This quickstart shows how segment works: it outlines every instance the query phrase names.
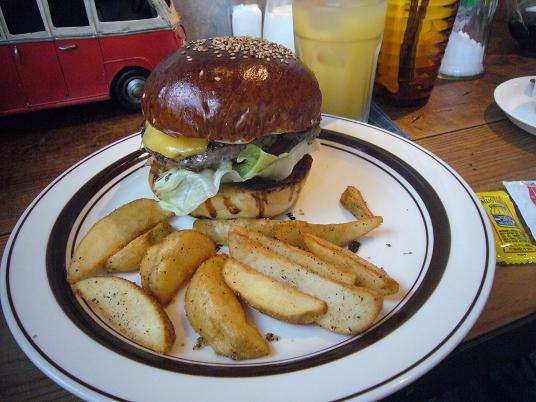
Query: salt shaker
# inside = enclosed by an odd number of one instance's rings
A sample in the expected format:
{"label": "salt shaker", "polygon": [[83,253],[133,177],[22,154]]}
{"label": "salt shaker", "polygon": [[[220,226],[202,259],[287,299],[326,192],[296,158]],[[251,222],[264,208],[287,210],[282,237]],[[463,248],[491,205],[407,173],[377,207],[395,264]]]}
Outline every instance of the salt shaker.
{"label": "salt shaker", "polygon": [[267,0],[265,10],[263,30],[263,38],[282,45],[294,51],[293,17],[292,14],[292,0]]}
{"label": "salt shaker", "polygon": [[439,77],[443,79],[464,80],[476,79],[483,75],[484,71],[484,57],[490,28],[497,5],[497,0],[461,0],[454,24],[442,62],[439,73]]}

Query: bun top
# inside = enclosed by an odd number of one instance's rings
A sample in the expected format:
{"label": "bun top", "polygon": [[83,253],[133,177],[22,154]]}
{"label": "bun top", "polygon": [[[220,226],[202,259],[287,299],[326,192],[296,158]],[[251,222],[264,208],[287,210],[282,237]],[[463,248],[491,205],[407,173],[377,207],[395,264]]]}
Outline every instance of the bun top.
{"label": "bun top", "polygon": [[147,79],[142,100],[142,109],[146,119],[152,126],[171,136],[199,137],[214,141],[231,142],[249,142],[260,136],[303,131],[318,124],[320,120],[321,93],[317,81],[312,72],[285,47],[265,40],[246,37],[218,37],[188,42],[185,47],[176,51],[160,63]]}

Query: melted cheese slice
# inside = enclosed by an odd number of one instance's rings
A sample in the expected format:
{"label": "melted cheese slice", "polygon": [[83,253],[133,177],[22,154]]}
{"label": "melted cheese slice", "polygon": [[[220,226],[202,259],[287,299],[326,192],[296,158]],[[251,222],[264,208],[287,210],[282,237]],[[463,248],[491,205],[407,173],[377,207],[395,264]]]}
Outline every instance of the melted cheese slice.
{"label": "melted cheese slice", "polygon": [[198,154],[204,153],[207,149],[208,141],[202,138],[174,137],[167,135],[146,122],[146,127],[142,138],[143,146],[168,158],[183,158]]}

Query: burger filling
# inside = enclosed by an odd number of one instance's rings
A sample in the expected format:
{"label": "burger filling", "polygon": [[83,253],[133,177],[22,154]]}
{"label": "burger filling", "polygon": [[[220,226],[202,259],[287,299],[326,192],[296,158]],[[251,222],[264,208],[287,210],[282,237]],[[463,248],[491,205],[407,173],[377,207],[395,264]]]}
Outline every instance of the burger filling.
{"label": "burger filling", "polygon": [[153,157],[153,163],[157,163],[159,173],[153,188],[161,203],[162,207],[171,211],[180,216],[189,214],[208,199],[216,195],[222,183],[242,182],[258,176],[264,178],[279,181],[288,177],[297,163],[306,155],[314,151],[318,146],[315,140],[320,131],[319,126],[300,133],[270,135],[258,138],[247,144],[231,144],[219,142],[210,142],[204,139],[195,138],[171,137],[151,126],[147,122],[142,139],[145,148]]}

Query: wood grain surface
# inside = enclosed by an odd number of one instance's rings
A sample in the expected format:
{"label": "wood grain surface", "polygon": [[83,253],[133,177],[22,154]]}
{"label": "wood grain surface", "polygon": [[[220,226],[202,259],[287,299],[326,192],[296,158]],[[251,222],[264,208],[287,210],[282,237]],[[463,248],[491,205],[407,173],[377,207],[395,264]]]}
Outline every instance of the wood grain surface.
{"label": "wood grain surface", "polygon": [[497,266],[494,282],[491,293],[482,313],[466,338],[469,339],[488,333],[492,329],[499,328],[518,319],[522,318],[536,311],[536,293],[534,290],[536,282],[536,268],[534,264],[529,265],[503,266]]}
{"label": "wood grain surface", "polygon": [[502,22],[493,25],[485,67],[485,76],[481,79],[469,81],[459,81],[437,80],[431,98],[425,106],[418,108],[402,108],[381,104],[382,107],[401,129],[411,134],[413,139],[427,138],[439,134],[456,131],[500,121],[506,118],[503,112],[498,108],[493,99],[493,92],[496,87],[503,82],[516,77],[532,75],[536,72],[534,61],[518,54],[516,44],[509,36],[506,23]]}
{"label": "wood grain surface", "polygon": [[72,165],[99,149],[138,130],[143,121],[142,113],[126,113],[118,108],[114,102],[102,102],[95,104],[64,108],[6,117],[1,119],[0,143],[6,154],[0,160],[0,205],[4,206],[0,211],[0,234],[9,233],[24,210],[37,195],[55,178]]}
{"label": "wood grain surface", "polygon": [[[493,102],[493,90],[500,83],[508,79],[536,72],[536,60],[520,56],[507,32],[506,25],[500,21],[494,24],[484,78],[473,81],[439,81],[428,104],[419,108],[397,108],[385,106],[390,116],[420,145],[436,154],[451,166],[467,181],[474,191],[500,190],[503,180],[536,179],[536,137],[529,135],[510,123]],[[0,161],[0,250],[4,250],[7,239],[18,219],[28,205],[46,186],[66,169],[97,150],[137,130],[142,122],[141,114],[123,112],[112,101],[95,104],[0,118],[0,145],[4,155]],[[498,266],[491,295],[480,318],[470,333],[468,339],[487,333],[536,311],[536,294],[533,290],[536,282],[536,264],[520,266]],[[78,399],[55,384],[37,369],[15,343],[2,317],[0,321],[0,401],[38,400],[43,401],[70,401]]]}
{"label": "wood grain surface", "polygon": [[536,137],[524,132],[508,120],[503,120],[497,122],[425,138],[415,141],[420,145],[439,156],[463,177],[475,192],[503,189],[502,181],[536,179]]}

